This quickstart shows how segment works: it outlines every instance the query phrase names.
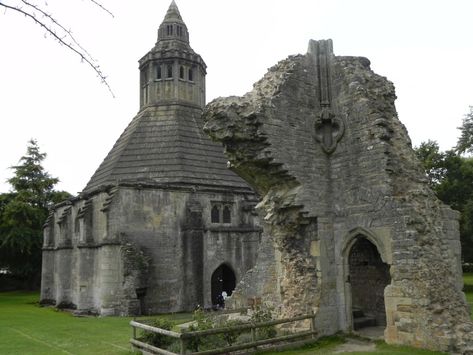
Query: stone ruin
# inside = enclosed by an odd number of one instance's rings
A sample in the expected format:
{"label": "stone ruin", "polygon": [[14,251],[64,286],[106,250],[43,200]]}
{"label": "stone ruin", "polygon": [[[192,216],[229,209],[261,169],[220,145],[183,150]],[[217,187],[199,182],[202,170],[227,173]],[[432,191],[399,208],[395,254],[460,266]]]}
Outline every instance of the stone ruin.
{"label": "stone ruin", "polygon": [[424,172],[413,151],[406,129],[398,119],[394,103],[396,98],[393,84],[370,69],[370,61],[364,57],[334,56],[331,40],[310,40],[308,54],[292,56],[272,67],[250,92],[241,97],[218,98],[207,106],[204,115],[206,132],[223,144],[232,169],[247,181],[262,197],[257,209],[264,220],[264,237],[255,267],[241,281],[231,299],[235,307],[255,298],[278,307],[282,317],[315,311],[319,332],[326,335],[356,329],[361,322],[371,319],[375,323],[385,326],[385,340],[390,343],[461,353],[473,353],[473,327],[462,287],[458,222],[459,214],[440,202],[428,186]]}

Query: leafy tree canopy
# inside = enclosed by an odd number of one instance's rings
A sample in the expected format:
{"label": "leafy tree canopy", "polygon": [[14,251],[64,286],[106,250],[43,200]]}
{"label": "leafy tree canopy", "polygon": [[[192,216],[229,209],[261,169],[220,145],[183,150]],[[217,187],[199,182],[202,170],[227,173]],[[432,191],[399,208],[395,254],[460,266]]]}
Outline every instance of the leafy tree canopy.
{"label": "leafy tree canopy", "polygon": [[470,107],[470,113],[465,116],[462,127],[459,127],[461,135],[455,148],[444,152],[440,151],[438,143],[430,140],[415,148],[416,155],[423,164],[430,185],[437,195],[439,199],[461,213],[460,222],[460,235],[462,247],[462,257],[465,262],[473,262],[473,158],[460,155],[466,152],[473,153],[473,107]]}
{"label": "leafy tree canopy", "polygon": [[455,149],[457,153],[462,154],[466,152],[472,154],[473,152],[473,106],[470,106],[470,112],[464,116],[462,126],[457,128],[460,130],[461,134],[460,138],[459,138]]}
{"label": "leafy tree canopy", "polygon": [[14,176],[8,180],[12,188],[10,193],[0,194],[0,269],[6,269],[16,278],[29,281],[33,284],[38,284],[41,272],[41,253],[43,225],[48,215],[48,210],[52,205],[72,196],[65,191],[54,191],[54,186],[59,180],[49,175],[42,166],[42,162],[46,157],[46,153],[41,153],[36,140],[29,140],[26,155],[21,157],[18,165],[11,167],[14,171]]}

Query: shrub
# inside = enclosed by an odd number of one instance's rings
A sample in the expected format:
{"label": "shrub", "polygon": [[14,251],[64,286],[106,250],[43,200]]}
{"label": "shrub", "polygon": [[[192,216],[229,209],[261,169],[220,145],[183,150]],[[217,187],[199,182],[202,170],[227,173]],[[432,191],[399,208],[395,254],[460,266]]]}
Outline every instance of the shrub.
{"label": "shrub", "polygon": [[[239,339],[240,335],[246,332],[248,332],[248,330],[230,330],[226,332],[221,334],[221,338],[230,346],[236,343]],[[223,327],[230,327],[238,325],[241,325],[247,323],[240,320],[228,320],[224,323]]]}
{"label": "shrub", "polygon": [[463,263],[462,266],[463,272],[466,273],[473,273],[473,263]]}
{"label": "shrub", "polygon": [[[271,308],[262,307],[258,307],[252,315],[250,321],[254,323],[261,323],[273,320]],[[257,329],[257,339],[264,339],[273,338],[277,335],[277,331],[275,326],[266,326]]]}
{"label": "shrub", "polygon": [[[171,337],[156,333],[147,331],[143,331],[142,335],[139,338],[139,340],[154,346],[161,348],[165,348],[171,345],[175,340]],[[173,328],[174,324],[168,320],[164,319],[155,319],[150,325],[161,329],[170,330]]]}

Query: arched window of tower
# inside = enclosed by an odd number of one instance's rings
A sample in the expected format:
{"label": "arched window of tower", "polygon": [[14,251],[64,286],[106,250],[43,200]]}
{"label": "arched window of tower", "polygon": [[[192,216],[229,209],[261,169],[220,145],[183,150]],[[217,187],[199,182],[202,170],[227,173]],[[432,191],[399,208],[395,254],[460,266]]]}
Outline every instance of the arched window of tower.
{"label": "arched window of tower", "polygon": [[181,66],[180,67],[179,75],[180,79],[184,79],[184,68],[185,67]]}
{"label": "arched window of tower", "polygon": [[172,78],[173,76],[173,69],[171,64],[170,64],[168,65],[167,66],[167,78]]}
{"label": "arched window of tower", "polygon": [[223,223],[231,223],[231,207],[227,205],[225,205],[223,209],[223,214],[222,212],[223,218]]}
{"label": "arched window of tower", "polygon": [[188,73],[188,79],[189,81],[193,81],[193,72],[192,68],[189,68]]}

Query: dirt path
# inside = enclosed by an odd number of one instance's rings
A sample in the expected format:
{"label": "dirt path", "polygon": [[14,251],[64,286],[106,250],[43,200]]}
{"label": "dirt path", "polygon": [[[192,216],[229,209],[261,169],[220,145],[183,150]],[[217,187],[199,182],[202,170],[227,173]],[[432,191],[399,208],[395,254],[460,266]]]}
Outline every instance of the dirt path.
{"label": "dirt path", "polygon": [[374,352],[376,349],[376,345],[373,341],[367,340],[362,340],[350,338],[347,338],[346,342],[345,343],[338,346],[333,350],[333,354],[347,353],[354,352]]}

